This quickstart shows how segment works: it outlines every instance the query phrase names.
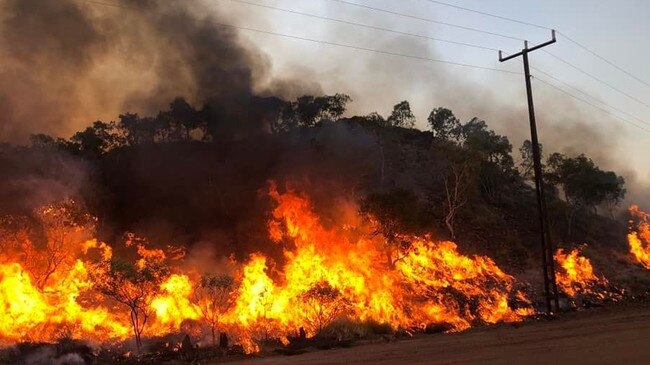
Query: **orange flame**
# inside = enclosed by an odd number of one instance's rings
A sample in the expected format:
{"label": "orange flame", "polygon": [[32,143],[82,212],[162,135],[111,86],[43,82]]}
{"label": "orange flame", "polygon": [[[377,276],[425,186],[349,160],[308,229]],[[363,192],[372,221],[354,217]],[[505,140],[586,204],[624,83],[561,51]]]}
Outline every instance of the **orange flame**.
{"label": "orange flame", "polygon": [[[268,224],[269,237],[283,248],[284,255],[281,268],[271,258],[256,252],[239,268],[233,282],[231,305],[222,309],[217,325],[239,341],[248,352],[258,351],[258,339],[278,338],[286,343],[286,337],[303,327],[308,336],[316,335],[337,318],[346,318],[357,321],[373,320],[397,328],[424,328],[432,324],[450,331],[459,331],[477,324],[520,321],[533,312],[527,299],[516,287],[515,278],[503,272],[489,257],[462,255],[454,242],[435,241],[427,237],[399,237],[399,254],[392,265],[386,262],[387,240],[373,233],[373,228],[353,214],[340,214],[337,221],[325,224],[313,210],[311,201],[307,197],[291,191],[281,194],[273,184],[268,194],[276,204]],[[0,340],[9,343],[24,340],[54,341],[63,330],[70,337],[97,340],[122,340],[133,334],[127,307],[109,298],[100,297],[96,290],[98,283],[93,281],[93,270],[105,270],[92,264],[92,255],[104,263],[114,257],[110,246],[93,239],[79,239],[69,248],[70,264],[59,266],[41,289],[35,285],[31,274],[22,267],[20,254],[0,257]],[[198,268],[187,272],[173,266],[156,291],[146,297],[146,312],[150,317],[144,328],[144,336],[162,335],[180,330],[181,324],[187,321],[201,322],[208,311],[202,310],[194,295],[200,283],[195,274]],[[159,263],[169,259],[167,250],[150,249],[132,236],[126,243],[137,249],[136,269],[143,270],[152,262]]]}
{"label": "orange flame", "polygon": [[[631,253],[637,262],[647,269],[650,269],[650,222],[649,224],[650,215],[640,210],[638,206],[633,205],[629,208],[632,219],[630,222],[630,232],[627,237],[630,250]],[[639,220],[635,226],[634,219]]]}
{"label": "orange flame", "polygon": [[[574,296],[578,294],[589,295],[597,295],[601,294],[598,289],[601,289],[608,284],[606,279],[595,275],[593,268],[589,259],[580,255],[580,249],[576,248],[567,253],[561,248],[555,253],[554,258],[558,264],[559,268],[556,273],[556,280],[558,285],[563,292],[570,296]],[[600,288],[595,287],[600,286]]]}

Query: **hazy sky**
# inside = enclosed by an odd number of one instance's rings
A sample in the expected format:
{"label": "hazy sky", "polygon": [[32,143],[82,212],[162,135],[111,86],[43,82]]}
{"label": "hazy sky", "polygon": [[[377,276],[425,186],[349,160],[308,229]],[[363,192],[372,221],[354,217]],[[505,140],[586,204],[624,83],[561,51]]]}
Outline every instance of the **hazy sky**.
{"label": "hazy sky", "polygon": [[[475,116],[485,120],[491,128],[510,137],[516,158],[518,148],[529,135],[525,89],[520,58],[500,64],[496,48],[511,54],[522,49],[523,41],[465,30],[345,4],[349,2],[529,40],[532,45],[549,39],[550,31],[456,9],[427,0],[162,0],[144,3],[144,13],[130,6],[140,0],[13,0],[0,2],[0,139],[25,143],[30,133],[47,133],[66,138],[95,120],[115,120],[121,112],[156,113],[178,94],[200,104],[200,93],[233,93],[250,70],[256,93],[275,93],[288,98],[307,93],[348,93],[354,101],[349,107],[348,115],[364,115],[376,111],[386,116],[399,101],[408,100],[417,116],[419,129],[427,129],[426,118],[433,107],[446,106],[465,122]],[[614,170],[627,179],[631,200],[650,204],[650,172],[646,160],[650,152],[650,87],[621,72],[559,35],[557,43],[531,54],[534,93],[540,136],[546,152],[585,153],[603,167]],[[555,28],[650,84],[650,72],[646,66],[650,53],[650,43],[646,39],[650,32],[650,1],[635,0],[441,0],[456,5]],[[512,71],[514,74],[370,52],[240,29],[238,38],[230,38],[230,31],[221,31],[224,24],[395,53]],[[374,30],[256,6],[263,5],[485,47],[487,50]],[[567,91],[609,111],[602,101],[628,114],[620,116],[649,130],[638,129],[541,82],[545,80],[555,83],[546,73],[579,89]],[[262,53],[242,51],[238,41]],[[577,66],[578,70],[554,58],[547,51]],[[612,86],[608,87],[584,74],[593,74]],[[172,17],[163,16],[165,8],[175,12]],[[222,25],[212,27],[212,20]]]}
{"label": "hazy sky", "polygon": [[[426,116],[434,106],[448,106],[464,120],[474,116],[485,119],[491,127],[510,136],[516,149],[527,133],[527,111],[523,76],[391,56],[285,38],[244,30],[241,34],[268,54],[275,75],[295,75],[321,84],[325,93],[344,92],[352,95],[351,113],[365,114],[374,111],[387,115],[393,104],[408,99],[416,113],[419,128],[426,128]],[[650,2],[641,0],[570,0],[445,0],[445,2],[555,28],[648,83],[650,76],[647,64],[650,53],[650,22]],[[626,174],[629,180],[650,181],[647,157],[650,153],[650,133],[625,123],[543,84],[533,83],[542,144],[567,152],[587,152],[599,162]],[[520,72],[523,64],[516,59],[500,65],[496,52],[392,34],[253,6],[230,0],[206,0],[219,8],[225,23],[333,42]],[[522,48],[522,42],[373,11],[330,0],[244,0],[251,2],[360,23],[515,52]],[[424,0],[348,0],[356,3],[526,39],[535,44],[550,39],[549,31],[447,7]],[[533,66],[597,98],[589,101],[609,110],[599,100],[635,116],[620,115],[637,124],[647,121],[646,129],[650,129],[650,108],[619,93],[541,51],[536,51],[530,58]],[[650,87],[633,79],[571,43],[560,35],[557,43],[545,49],[650,106]],[[588,98],[573,89],[568,91],[582,98]],[[647,195],[637,190],[634,195]]]}

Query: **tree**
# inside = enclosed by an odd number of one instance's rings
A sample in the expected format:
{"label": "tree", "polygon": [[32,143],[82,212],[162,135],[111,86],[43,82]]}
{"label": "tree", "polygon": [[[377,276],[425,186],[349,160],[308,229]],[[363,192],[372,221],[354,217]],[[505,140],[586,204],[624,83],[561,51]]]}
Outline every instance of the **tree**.
{"label": "tree", "polygon": [[[519,164],[519,170],[520,174],[523,178],[527,180],[531,180],[534,176],[534,163],[532,147],[532,142],[529,140],[525,140],[519,150],[521,158],[521,162]],[[540,156],[543,156],[543,145],[539,143]],[[544,169],[544,165],[542,165],[542,169]]]}
{"label": "tree", "polygon": [[82,154],[97,157],[119,145],[119,139],[116,134],[116,127],[114,123],[107,123],[100,121],[95,121],[93,125],[80,132],[75,133],[70,139],[73,149]]}
{"label": "tree", "polygon": [[311,127],[322,120],[337,120],[344,114],[347,104],[352,100],[347,94],[338,94],[329,96],[328,95],[315,97],[316,96],[306,95],[300,97],[294,102],[290,103],[283,113],[282,119],[285,119],[285,124],[289,126],[302,126]]}
{"label": "tree", "polygon": [[161,291],[160,285],[169,275],[169,268],[164,261],[164,257],[152,255],[139,259],[134,263],[114,258],[101,262],[92,273],[94,288],[103,294],[128,307],[130,311],[130,319],[138,352],[141,353],[142,342],[141,337],[151,313],[149,306],[153,297]]}
{"label": "tree", "polygon": [[456,118],[451,110],[441,107],[432,110],[428,118],[428,122],[436,139],[446,141],[453,137],[457,138],[460,131],[460,121]]}
{"label": "tree", "polygon": [[370,122],[379,126],[385,126],[387,122],[385,118],[378,113],[377,112],[373,112],[369,114],[364,118],[369,122]]}
{"label": "tree", "polygon": [[511,155],[512,147],[507,137],[499,135],[488,128],[485,121],[474,118],[459,128],[459,138],[467,152],[474,159],[479,161],[478,172],[480,187],[484,197],[494,204],[502,202],[513,182],[516,182],[516,172],[514,168],[514,162]]}
{"label": "tree", "polygon": [[194,296],[194,300],[201,312],[202,317],[206,324],[210,326],[212,337],[213,346],[216,346],[216,333],[217,327],[222,316],[230,309],[233,304],[232,292],[234,284],[233,278],[227,275],[207,275],[202,277],[199,286],[195,289]]}
{"label": "tree", "polygon": [[562,189],[566,202],[570,208],[567,216],[568,226],[568,233],[570,234],[573,220],[576,213],[583,209],[591,209],[596,215],[598,205],[605,203],[616,205],[624,198],[626,191],[624,187],[625,180],[611,171],[603,171],[590,159],[583,154],[573,158],[568,157],[560,153],[555,153],[548,157],[547,163],[549,167],[548,180]]}
{"label": "tree", "polygon": [[375,234],[381,234],[385,240],[385,253],[387,261],[387,265],[391,268],[395,267],[396,262],[402,259],[410,247],[410,242],[399,239],[401,234],[413,231],[421,226],[421,205],[416,195],[412,191],[401,189],[394,189],[386,193],[377,193],[369,194],[364,200],[361,205],[361,212],[375,227]]}
{"label": "tree", "polygon": [[323,329],[339,316],[343,315],[349,309],[349,303],[343,296],[340,291],[333,287],[327,282],[320,282],[315,284],[309,289],[302,294],[301,298],[306,307],[306,313],[305,320],[317,336]]}
{"label": "tree", "polygon": [[416,120],[411,110],[410,105],[408,101],[402,101],[394,106],[391,116],[387,120],[387,124],[391,126],[409,128],[413,128],[415,124]]}
{"label": "tree", "polygon": [[48,135],[44,134],[31,134],[29,140],[30,138],[30,143],[31,147],[41,149],[55,147],[56,145],[56,140],[52,137]]}
{"label": "tree", "polygon": [[444,222],[452,239],[456,239],[454,224],[456,217],[460,210],[469,200],[469,191],[472,184],[473,170],[475,169],[473,161],[469,158],[461,158],[459,159],[451,159],[448,163],[445,172],[442,176],[445,193],[444,213],[445,211]]}
{"label": "tree", "polygon": [[68,269],[74,265],[75,257],[82,243],[91,237],[95,227],[96,218],[90,215],[78,204],[71,200],[64,200],[34,210],[33,215],[37,222],[37,227],[30,237],[22,242],[21,248],[24,259],[24,266],[34,279],[38,288],[43,289],[47,284],[50,277],[59,271]]}
{"label": "tree", "polygon": [[169,105],[170,110],[169,110],[168,114],[176,125],[182,128],[185,140],[190,140],[191,137],[190,133],[200,125],[200,119],[196,110],[182,97],[177,97]]}
{"label": "tree", "polygon": [[504,171],[512,168],[514,164],[511,154],[512,150],[512,146],[506,136],[502,136],[489,129],[485,121],[474,118],[460,127],[459,135],[463,140],[464,147],[476,153],[480,154],[483,159],[496,164]]}

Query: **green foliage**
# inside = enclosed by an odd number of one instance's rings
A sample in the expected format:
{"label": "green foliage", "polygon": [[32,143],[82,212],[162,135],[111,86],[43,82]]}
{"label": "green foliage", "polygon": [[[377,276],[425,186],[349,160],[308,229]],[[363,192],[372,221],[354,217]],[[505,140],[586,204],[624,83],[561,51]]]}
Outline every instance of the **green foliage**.
{"label": "green foliage", "polygon": [[[519,170],[520,174],[524,179],[529,180],[533,179],[534,175],[534,164],[532,142],[529,140],[525,140],[519,150],[521,158],[521,162],[519,164]],[[539,143],[540,155],[540,160],[543,155],[543,145]],[[544,169],[544,166],[542,162],[542,169]]]}
{"label": "green foliage", "polygon": [[393,110],[390,116],[386,121],[388,125],[397,127],[412,128],[415,126],[416,119],[411,110],[410,105],[408,101],[402,101],[394,106]]}
{"label": "green foliage", "polygon": [[386,126],[387,122],[385,118],[378,113],[374,112],[364,117],[367,121],[380,126]]}
{"label": "green foliage", "polygon": [[487,125],[485,121],[474,118],[460,128],[460,135],[463,140],[464,147],[469,150],[480,155],[483,159],[496,164],[505,172],[515,166],[511,155],[512,147],[507,137],[499,135],[487,128]]}
{"label": "green foliage", "polygon": [[317,97],[309,95],[301,96],[294,102],[288,104],[282,115],[282,127],[278,126],[279,130],[288,130],[299,126],[312,127],[322,120],[337,120],[344,114],[347,104],[352,100],[347,94],[337,94],[330,96],[326,95]]}
{"label": "green foliage", "polygon": [[435,138],[441,140],[446,141],[452,138],[458,138],[461,124],[459,120],[455,117],[452,111],[446,108],[440,107],[432,110],[428,118],[428,123],[430,126]]}
{"label": "green foliage", "polygon": [[70,140],[70,147],[82,154],[85,154],[96,157],[120,145],[119,138],[115,133],[116,127],[114,123],[105,123],[101,121],[95,121],[93,125],[80,132],[75,133]]}
{"label": "green foliage", "polygon": [[612,171],[604,171],[597,167],[593,161],[582,154],[575,157],[571,158],[559,153],[555,153],[548,157],[548,165],[550,170],[548,174],[549,180],[556,185],[559,185],[563,190],[567,203],[575,209],[586,208],[591,208],[595,210],[597,206],[603,203],[608,202],[616,205],[624,198],[626,191],[624,187],[625,181],[623,177],[617,175]]}

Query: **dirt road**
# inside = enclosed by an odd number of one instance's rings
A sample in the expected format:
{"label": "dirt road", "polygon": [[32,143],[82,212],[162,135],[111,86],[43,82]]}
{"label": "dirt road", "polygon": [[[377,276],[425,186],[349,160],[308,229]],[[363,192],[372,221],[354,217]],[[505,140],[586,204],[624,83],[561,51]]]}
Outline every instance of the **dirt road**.
{"label": "dirt road", "polygon": [[227,364],[267,365],[284,364],[290,365],[359,364],[474,364],[488,365],[501,364],[548,364],[650,364],[650,304],[628,305],[596,309],[575,313],[566,314],[555,320],[533,321],[516,326],[507,324],[476,329],[456,334],[431,335],[409,340],[364,345],[351,348],[312,352],[294,356],[277,356],[232,362]]}

